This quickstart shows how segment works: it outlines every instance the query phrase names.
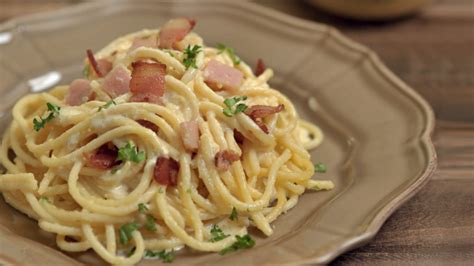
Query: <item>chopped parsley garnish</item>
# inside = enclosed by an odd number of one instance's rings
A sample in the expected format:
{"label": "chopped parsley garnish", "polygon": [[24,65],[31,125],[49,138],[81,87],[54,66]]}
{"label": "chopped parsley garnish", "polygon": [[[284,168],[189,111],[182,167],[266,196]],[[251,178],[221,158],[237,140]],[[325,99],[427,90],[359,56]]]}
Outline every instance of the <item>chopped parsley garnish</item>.
{"label": "chopped parsley garnish", "polygon": [[104,105],[99,107],[98,111],[102,111],[100,110],[105,109],[109,108],[111,105],[116,105],[116,102],[113,100],[108,101],[105,105],[104,103]]}
{"label": "chopped parsley garnish", "polygon": [[60,107],[54,104],[48,102],[47,105],[47,106],[49,113],[46,117],[42,118],[40,116],[40,120],[37,120],[35,117],[33,120],[34,129],[38,132],[41,129],[45,127],[46,123],[50,121],[59,115]]}
{"label": "chopped parsley garnish", "polygon": [[315,167],[315,172],[320,173],[325,173],[327,170],[327,168],[325,164],[321,163],[317,163],[313,166]]}
{"label": "chopped parsley garnish", "polygon": [[155,225],[156,219],[151,215],[147,215],[146,218],[145,228],[149,231],[155,232],[156,230],[157,232],[156,223]]}
{"label": "chopped parsley garnish", "polygon": [[46,196],[41,196],[39,200],[41,204],[42,203],[45,203],[43,202],[50,203],[51,203],[49,199],[50,198],[44,197]]}
{"label": "chopped parsley garnish", "polygon": [[145,152],[143,151],[138,152],[138,151],[137,147],[130,142],[128,142],[125,146],[121,147],[118,151],[118,155],[117,159],[123,161],[131,161],[137,163],[139,163],[145,160]]}
{"label": "chopped parsley garnish", "polygon": [[239,218],[238,217],[237,211],[235,207],[233,207],[232,211],[229,218],[233,221],[235,221]]}
{"label": "chopped parsley garnish", "polygon": [[82,73],[85,78],[89,78],[88,77],[90,73],[90,68],[89,64],[86,64],[83,69],[82,72]]}
{"label": "chopped parsley garnish", "polygon": [[138,209],[139,213],[145,214],[143,213],[145,213],[149,210],[146,204],[142,203],[139,203],[138,205]]}
{"label": "chopped parsley garnish", "polygon": [[253,247],[255,244],[255,240],[254,240],[250,237],[251,236],[247,234],[243,236],[236,235],[236,242],[235,242],[231,245],[223,249],[219,252],[220,255],[224,255],[230,252],[236,251],[240,249],[247,249]]}
{"label": "chopped parsley garnish", "polygon": [[239,65],[241,61],[239,57],[237,57],[233,48],[228,47],[221,43],[218,43],[217,46],[218,51],[219,49],[219,54],[226,52],[229,56],[233,62],[234,65]]}
{"label": "chopped parsley garnish", "polygon": [[226,235],[218,225],[213,225],[213,226],[210,231],[211,235],[211,238],[208,240],[211,242],[217,242],[226,238],[231,235]]}
{"label": "chopped parsley garnish", "polygon": [[150,250],[146,250],[145,253],[145,258],[158,258],[162,260],[163,262],[168,263],[172,262],[174,260],[175,256],[175,255],[174,251],[166,252],[165,250],[157,252],[156,252]]}
{"label": "chopped parsley garnish", "polygon": [[119,232],[119,237],[120,243],[124,245],[127,244],[132,237],[132,233],[139,228],[137,223],[128,223],[121,226],[120,225]]}
{"label": "chopped parsley garnish", "polygon": [[191,45],[188,45],[186,49],[184,51],[185,59],[184,57],[183,64],[185,65],[186,69],[189,69],[190,67],[197,68],[196,61],[196,57],[198,53],[202,51],[201,48],[201,46],[197,45],[195,45],[191,47]]}
{"label": "chopped parsley garnish", "polygon": [[175,55],[169,50],[165,50],[165,52],[169,54],[171,57],[175,57]]}
{"label": "chopped parsley garnish", "polygon": [[[247,96],[236,96],[234,97],[225,99],[223,103],[227,106],[223,110],[224,115],[229,116],[227,117],[232,117],[232,116],[245,111],[248,107],[245,103],[238,103],[247,99]],[[234,110],[232,110],[234,106],[235,106]]]}

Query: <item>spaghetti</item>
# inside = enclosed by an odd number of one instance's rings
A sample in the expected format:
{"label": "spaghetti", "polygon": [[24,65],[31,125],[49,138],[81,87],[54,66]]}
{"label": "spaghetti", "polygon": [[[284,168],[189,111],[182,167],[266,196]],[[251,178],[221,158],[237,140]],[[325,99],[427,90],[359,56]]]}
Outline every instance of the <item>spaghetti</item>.
{"label": "spaghetti", "polygon": [[187,19],[174,19],[158,30],[144,30],[117,39],[95,55],[89,52],[85,70],[86,79],[76,80],[68,86],[59,86],[46,93],[28,95],[19,100],[13,108],[13,120],[2,138],[0,159],[7,172],[0,176],[0,189],[9,204],[37,221],[41,229],[56,234],[57,247],[68,252],[80,252],[92,249],[109,264],[135,264],[148,253],[165,258],[166,252],[186,246],[199,251],[224,252],[238,248],[237,241],[246,241],[248,248],[254,244],[246,230],[252,225],[268,236],[273,233],[271,223],[297,204],[298,198],[307,189],[332,189],[332,182],[312,180],[314,167],[307,149],[317,148],[323,137],[321,130],[311,123],[301,120],[290,100],[267,84],[273,73],[271,69],[261,69],[258,76],[226,46],[216,48],[205,46],[201,37],[191,31],[195,23]]}

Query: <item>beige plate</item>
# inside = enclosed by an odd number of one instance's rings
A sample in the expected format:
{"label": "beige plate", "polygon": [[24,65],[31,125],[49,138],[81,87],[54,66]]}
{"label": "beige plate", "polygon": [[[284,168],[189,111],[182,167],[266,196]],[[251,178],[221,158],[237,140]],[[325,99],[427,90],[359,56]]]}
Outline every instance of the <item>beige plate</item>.
{"label": "beige plate", "polygon": [[[390,72],[370,50],[349,40],[331,27],[298,19],[246,2],[189,1],[183,2],[161,1],[106,2],[102,1],[77,6],[51,13],[25,17],[0,25],[0,128],[4,128],[10,118],[8,113],[15,99],[32,90],[41,90],[57,83],[65,83],[81,75],[81,64],[86,48],[99,49],[118,36],[147,27],[157,27],[172,17],[185,16],[196,18],[198,22],[196,30],[211,45],[221,42],[233,47],[245,61],[254,62],[260,57],[277,72],[271,84],[280,89],[293,100],[302,116],[320,125],[327,136],[322,146],[312,153],[314,161],[327,163],[329,172],[317,176],[323,179],[329,178],[335,182],[337,188],[330,192],[306,193],[295,208],[274,223],[275,234],[267,238],[254,231],[257,244],[253,249],[227,255],[187,252],[178,253],[176,263],[252,263],[327,263],[342,253],[366,243],[373,237],[390,214],[405,201],[419,190],[436,167],[436,156],[430,138],[434,123],[433,113],[424,100]],[[8,262],[49,265],[77,261],[90,264],[101,262],[92,252],[73,254],[60,253],[55,247],[53,236],[38,229],[36,223],[0,201],[0,258]],[[150,264],[154,261],[143,261],[142,265]]]}

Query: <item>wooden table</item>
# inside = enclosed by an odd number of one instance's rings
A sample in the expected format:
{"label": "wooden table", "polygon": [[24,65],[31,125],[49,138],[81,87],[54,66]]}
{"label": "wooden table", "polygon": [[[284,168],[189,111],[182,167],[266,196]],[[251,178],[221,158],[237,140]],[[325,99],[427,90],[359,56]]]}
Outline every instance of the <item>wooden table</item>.
{"label": "wooden table", "polygon": [[[257,0],[259,3],[299,17],[334,25],[351,38],[372,48],[393,71],[427,99],[435,111],[437,119],[437,126],[434,137],[439,160],[439,167],[432,179],[420,192],[391,216],[374,239],[368,245],[342,255],[332,263],[336,265],[349,263],[378,264],[474,264],[474,0],[438,0],[419,15],[391,22],[379,23],[356,22],[341,19],[320,12],[301,1],[293,1],[290,5],[284,0]],[[19,15],[54,9],[78,3],[81,0],[0,0],[0,21]]]}

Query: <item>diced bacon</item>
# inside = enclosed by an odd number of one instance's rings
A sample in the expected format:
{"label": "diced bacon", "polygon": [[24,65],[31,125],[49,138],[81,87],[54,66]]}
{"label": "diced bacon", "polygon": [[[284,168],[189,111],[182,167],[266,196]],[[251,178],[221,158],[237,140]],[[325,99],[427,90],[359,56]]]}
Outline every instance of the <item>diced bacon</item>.
{"label": "diced bacon", "polygon": [[103,144],[96,152],[90,153],[84,153],[83,155],[86,161],[86,164],[94,168],[103,169],[109,169],[116,165],[118,165],[121,161],[117,161],[118,151],[116,147],[111,144]]}
{"label": "diced bacon", "polygon": [[245,139],[244,135],[236,129],[234,129],[233,132],[235,141],[239,144],[243,144],[243,143]]}
{"label": "diced bacon", "polygon": [[247,109],[245,112],[262,130],[263,131],[267,134],[269,133],[268,127],[265,125],[262,119],[273,114],[280,112],[284,110],[284,106],[285,105],[281,104],[275,107],[263,105],[255,105]]}
{"label": "diced bacon", "polygon": [[71,106],[77,106],[88,101],[90,99],[91,93],[90,81],[85,79],[75,79],[70,85],[67,95],[65,97],[65,103]]}
{"label": "diced bacon", "polygon": [[122,66],[118,66],[113,69],[104,79],[103,86],[106,91],[114,98],[125,93],[129,92],[130,88],[131,77],[129,72],[126,68]]}
{"label": "diced bacon", "polygon": [[134,40],[128,51],[129,53],[140,47],[156,48],[156,42],[154,39],[148,38],[144,39],[142,38],[138,38]]}
{"label": "diced bacon", "polygon": [[100,59],[96,61],[98,62],[97,63],[98,69],[103,76],[105,76],[111,71],[113,66],[111,62],[109,60],[105,59]]}
{"label": "diced bacon", "polygon": [[98,77],[102,77],[104,76],[102,72],[100,71],[97,60],[95,58],[93,53],[91,49],[87,49],[86,52],[88,59],[90,65]]}
{"label": "diced bacon", "polygon": [[164,157],[159,157],[156,162],[154,170],[154,180],[160,184],[168,186],[177,186],[179,167],[179,163],[173,159]]}
{"label": "diced bacon", "polygon": [[195,20],[190,19],[186,18],[179,18],[173,19],[168,21],[161,29],[159,33],[158,46],[161,50],[165,48],[167,49],[176,48],[174,43],[181,41],[194,27],[196,23]]}
{"label": "diced bacon", "polygon": [[215,157],[215,162],[216,166],[219,171],[224,171],[228,170],[232,163],[235,161],[239,160],[240,156],[235,152],[231,150],[224,150],[218,152]]}
{"label": "diced bacon", "polygon": [[139,61],[132,64],[133,69],[132,74],[132,78],[130,82],[130,90],[134,96],[131,101],[143,102],[160,103],[160,98],[164,93],[165,83],[166,65],[159,63],[151,63]]}
{"label": "diced bacon", "polygon": [[155,124],[151,122],[146,120],[141,119],[136,121],[137,122],[142,126],[151,130],[156,133],[159,131],[159,127]]}
{"label": "diced bacon", "polygon": [[264,63],[262,59],[259,58],[257,61],[256,69],[255,71],[255,75],[258,76],[262,74],[265,70],[266,68]]}
{"label": "diced bacon", "polygon": [[206,84],[214,90],[218,91],[221,90],[238,90],[242,82],[243,76],[242,72],[232,67],[226,65],[218,61],[213,59],[207,65],[203,73]]}
{"label": "diced bacon", "polygon": [[184,146],[186,150],[193,152],[198,150],[199,146],[199,130],[198,123],[195,121],[187,121],[189,122],[184,122],[180,124],[180,135]]}
{"label": "diced bacon", "polygon": [[245,111],[245,113],[253,119],[265,118],[266,117],[284,110],[284,106],[283,104],[279,104],[279,105],[274,107],[270,106],[262,105],[256,105],[252,106]]}

